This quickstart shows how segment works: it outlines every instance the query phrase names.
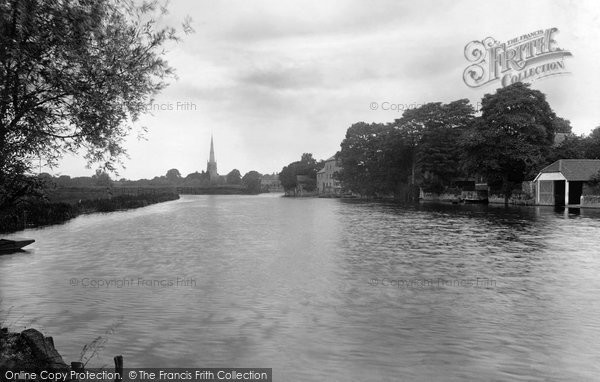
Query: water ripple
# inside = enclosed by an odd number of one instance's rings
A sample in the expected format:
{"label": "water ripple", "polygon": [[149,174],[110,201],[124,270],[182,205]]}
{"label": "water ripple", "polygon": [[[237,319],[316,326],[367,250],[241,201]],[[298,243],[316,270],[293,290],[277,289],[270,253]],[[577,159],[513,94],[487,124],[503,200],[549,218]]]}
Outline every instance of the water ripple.
{"label": "water ripple", "polygon": [[[591,380],[600,374],[600,280],[599,244],[600,212],[583,210],[576,214],[550,208],[508,208],[493,206],[410,205],[317,199],[291,199],[268,196],[186,196],[179,200],[130,211],[83,216],[62,225],[18,233],[37,239],[28,252],[0,257],[0,318],[16,329],[34,325],[53,336],[66,361],[76,360],[83,345],[115,328],[95,365],[110,364],[113,354],[124,354],[126,366],[272,366],[276,380],[361,380],[396,381],[399,375],[408,380]],[[82,285],[93,280],[114,283],[96,288]]]}

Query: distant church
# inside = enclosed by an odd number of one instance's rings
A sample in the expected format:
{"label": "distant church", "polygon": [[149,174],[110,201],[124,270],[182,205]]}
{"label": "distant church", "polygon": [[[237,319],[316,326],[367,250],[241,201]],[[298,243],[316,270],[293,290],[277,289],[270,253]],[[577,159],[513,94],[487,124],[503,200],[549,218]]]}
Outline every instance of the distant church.
{"label": "distant church", "polygon": [[215,158],[214,151],[213,138],[211,134],[210,155],[209,160],[207,163],[207,172],[209,176],[209,179],[211,183],[218,182],[216,181],[220,178],[217,172],[217,164]]}

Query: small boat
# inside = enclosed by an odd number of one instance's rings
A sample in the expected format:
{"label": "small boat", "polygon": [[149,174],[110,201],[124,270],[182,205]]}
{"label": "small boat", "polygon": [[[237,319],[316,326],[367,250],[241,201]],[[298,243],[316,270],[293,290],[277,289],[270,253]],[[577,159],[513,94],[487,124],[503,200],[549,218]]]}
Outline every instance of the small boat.
{"label": "small boat", "polygon": [[16,238],[12,240],[6,239],[0,239],[0,254],[10,253],[15,252],[20,250],[24,247],[36,241],[33,239]]}
{"label": "small boat", "polygon": [[461,196],[462,201],[466,204],[488,204],[488,194],[487,190],[477,190],[475,191],[462,191]]}

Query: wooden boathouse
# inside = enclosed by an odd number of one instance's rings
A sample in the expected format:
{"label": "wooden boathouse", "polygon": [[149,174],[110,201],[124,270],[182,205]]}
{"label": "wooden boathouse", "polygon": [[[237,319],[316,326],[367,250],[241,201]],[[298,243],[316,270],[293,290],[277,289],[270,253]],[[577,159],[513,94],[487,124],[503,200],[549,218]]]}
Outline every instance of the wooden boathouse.
{"label": "wooden boathouse", "polygon": [[573,206],[580,205],[582,195],[585,185],[589,180],[600,172],[600,160],[590,159],[562,159],[553,163],[541,170],[534,180],[536,189],[536,204],[541,205],[568,206]]}

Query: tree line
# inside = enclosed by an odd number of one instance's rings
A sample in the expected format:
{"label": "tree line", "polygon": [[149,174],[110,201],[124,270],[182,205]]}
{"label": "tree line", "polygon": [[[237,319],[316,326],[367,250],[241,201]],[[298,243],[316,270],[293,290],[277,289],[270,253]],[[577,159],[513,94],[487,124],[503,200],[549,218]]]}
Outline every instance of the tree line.
{"label": "tree line", "polygon": [[260,192],[260,180],[262,175],[256,171],[249,171],[243,177],[239,170],[235,169],[213,181],[211,181],[208,173],[204,171],[191,173],[183,177],[178,169],[173,168],[167,171],[165,175],[159,176],[149,179],[130,180],[123,178],[117,180],[113,180],[108,172],[101,169],[96,170],[94,175],[87,177],[71,177],[67,175],[53,176],[46,173],[42,173],[37,177],[45,189],[52,188],[78,188],[101,187],[111,187],[115,186],[124,187],[166,187],[170,186],[193,187],[200,187],[212,185],[226,185],[243,187],[251,191]]}
{"label": "tree line", "polygon": [[[426,191],[442,192],[459,180],[473,179],[486,182],[494,192],[504,195],[506,202],[512,193],[524,180],[531,179],[544,167],[558,159],[600,158],[600,127],[595,129],[588,137],[572,135],[570,122],[556,115],[548,103],[544,94],[523,83],[516,83],[484,96],[481,102],[481,113],[477,113],[466,98],[448,103],[433,102],[405,111],[400,118],[388,123],[372,123],[358,122],[349,127],[337,156],[343,168],[335,175],[342,183],[344,189],[366,196],[396,196],[409,185],[418,185]],[[556,138],[558,133],[563,139],[558,143]]]}

